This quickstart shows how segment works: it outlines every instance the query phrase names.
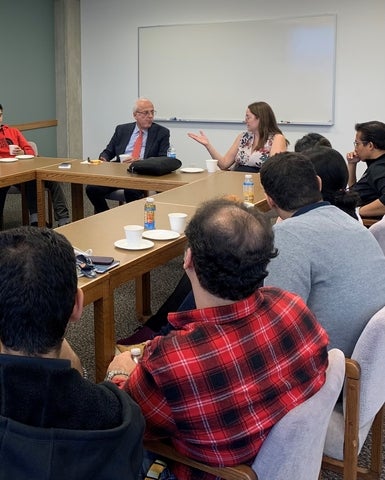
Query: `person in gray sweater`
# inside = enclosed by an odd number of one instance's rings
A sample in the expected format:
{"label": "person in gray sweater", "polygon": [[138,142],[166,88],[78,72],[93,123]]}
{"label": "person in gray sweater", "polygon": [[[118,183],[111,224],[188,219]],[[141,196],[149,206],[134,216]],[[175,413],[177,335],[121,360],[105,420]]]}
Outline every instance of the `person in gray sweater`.
{"label": "person in gray sweater", "polygon": [[310,160],[301,153],[286,152],[274,156],[267,160],[261,168],[260,177],[270,207],[275,209],[282,221],[274,225],[275,243],[279,253],[269,264],[269,272],[264,285],[273,285],[300,295],[329,334],[330,341],[329,348],[340,348],[346,356],[350,356],[357,340],[365,326],[373,314],[385,305],[385,256],[375,239],[365,227],[346,213],[322,199],[321,192],[321,182]]}

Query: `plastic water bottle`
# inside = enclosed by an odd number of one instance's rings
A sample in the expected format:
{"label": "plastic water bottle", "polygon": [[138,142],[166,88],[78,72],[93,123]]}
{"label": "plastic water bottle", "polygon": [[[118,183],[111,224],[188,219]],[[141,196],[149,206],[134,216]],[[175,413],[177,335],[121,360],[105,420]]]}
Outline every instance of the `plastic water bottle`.
{"label": "plastic water bottle", "polygon": [[153,197],[148,197],[146,200],[144,208],[144,228],[148,230],[152,230],[155,229],[155,215],[156,207],[155,202]]}
{"label": "plastic water bottle", "polygon": [[130,350],[131,356],[132,358],[135,363],[139,363],[139,361],[141,357],[141,349],[139,347],[135,347]]}
{"label": "plastic water bottle", "polygon": [[176,158],[176,150],[174,146],[172,145],[171,144],[167,151],[167,157],[174,158]]}
{"label": "plastic water bottle", "polygon": [[245,178],[243,184],[243,191],[244,201],[250,203],[254,203],[254,181],[253,183],[252,175],[246,173]]}

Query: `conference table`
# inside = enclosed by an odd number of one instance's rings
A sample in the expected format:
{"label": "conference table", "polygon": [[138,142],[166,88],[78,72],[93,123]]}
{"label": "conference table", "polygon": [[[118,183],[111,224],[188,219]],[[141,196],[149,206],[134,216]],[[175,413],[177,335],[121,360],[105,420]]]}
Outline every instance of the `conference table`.
{"label": "conference table", "polygon": [[[241,172],[221,171],[206,177],[203,181],[199,181],[168,191],[160,193],[156,197],[157,203],[167,203],[169,202],[187,206],[197,206],[203,202],[215,197],[227,195],[234,196],[239,200],[243,200],[243,183],[245,174]],[[261,185],[259,173],[251,174],[254,182],[254,200],[255,204],[261,211],[265,211],[269,210],[265,197],[264,191]]]}
{"label": "conference table", "polygon": [[206,170],[191,174],[178,170],[169,174],[158,176],[142,175],[127,172],[127,164],[115,162],[104,162],[95,164],[85,161],[68,159],[63,161],[70,164],[70,168],[63,169],[58,162],[36,170],[38,217],[39,226],[45,225],[45,199],[44,190],[45,188],[44,181],[51,181],[67,183],[71,183],[72,220],[75,221],[84,218],[84,213],[83,185],[98,185],[119,188],[129,188],[162,192],[170,189],[206,178],[210,175]]}
{"label": "conference table", "polygon": [[[48,157],[38,157],[19,159],[13,156],[13,161],[9,161],[8,159],[0,159],[0,187],[7,187],[14,185],[22,184],[29,181],[35,181],[36,177],[36,169],[52,165],[64,160],[64,159]],[[29,212],[24,190],[21,189],[23,223],[28,223]]]}
{"label": "conference table", "polygon": [[[81,250],[92,249],[94,255],[111,256],[120,261],[120,265],[106,273],[93,278],[79,278],[79,286],[84,291],[85,305],[94,303],[95,356],[96,380],[101,381],[115,352],[114,289],[131,280],[136,280],[136,314],[140,318],[151,313],[150,303],[151,297],[150,272],[183,253],[186,241],[184,234],[177,238],[169,240],[154,240],[154,246],[148,249],[135,251],[120,249],[113,244],[124,237],[124,224],[143,224],[144,199],[133,202],[87,218],[83,219],[83,184],[104,185],[119,188],[135,188],[162,192],[155,195],[157,209],[156,214],[157,229],[169,229],[168,212],[184,212],[190,219],[199,204],[214,197],[226,195],[233,195],[242,200],[244,173],[224,171],[209,173],[205,170],[201,172],[189,173],[178,171],[160,177],[127,173],[127,165],[111,162],[94,165],[74,159],[46,157],[35,157],[8,163],[0,162],[0,187],[36,180],[37,184],[39,225],[45,225],[45,181],[71,182],[71,192],[73,205],[73,220],[79,220],[56,230],[67,237],[73,246]],[[253,174],[255,186],[255,202],[260,209],[267,210],[264,194],[259,182],[259,174]],[[72,166],[68,169],[62,169],[58,166],[64,162]]]}
{"label": "conference table", "polygon": [[[187,239],[183,234],[177,239],[154,241],[154,247],[142,250],[127,250],[119,248],[114,245],[116,241],[124,238],[124,224],[143,224],[145,198],[86,218],[58,228],[56,230],[66,236],[73,246],[81,250],[92,249],[94,255],[111,256],[120,261],[120,265],[94,279],[80,279],[79,284],[85,294],[85,304],[93,302],[95,306],[94,315],[96,381],[101,381],[104,377],[107,367],[115,352],[115,328],[113,294],[116,288],[132,279],[136,281],[136,313],[139,318],[151,313],[150,306],[151,294],[150,271],[164,264],[183,253]],[[200,203],[211,198],[227,194],[242,198],[242,186],[244,174],[237,172],[223,172],[219,171],[187,184],[155,195],[156,207],[156,229],[169,229],[168,213],[175,212],[186,213],[190,219]],[[264,195],[259,182],[259,175],[255,173],[255,202],[265,210]]]}
{"label": "conference table", "polygon": [[18,160],[10,162],[5,162],[4,159],[0,159],[0,187],[4,187],[30,181],[36,179],[36,169],[46,167],[65,160],[64,159],[45,157],[32,157],[34,158]]}
{"label": "conference table", "polygon": [[[114,354],[116,340],[115,335],[114,307],[113,298],[115,288],[131,280],[136,280],[136,314],[140,318],[144,315],[149,315],[151,311],[150,305],[151,295],[149,272],[183,253],[185,245],[185,235],[173,240],[153,241],[154,246],[148,249],[140,250],[127,250],[114,246],[115,242],[124,238],[124,224],[143,224],[144,199],[142,199],[55,229],[67,238],[73,246],[81,250],[92,249],[93,255],[111,256],[120,261],[120,265],[94,279],[79,278],[79,285],[85,293],[85,304],[94,303],[95,360],[96,380],[99,381],[103,379],[108,365]],[[169,203],[156,205],[156,225],[158,229],[169,229],[168,213],[175,212],[182,212],[191,217],[195,211],[194,207]]]}

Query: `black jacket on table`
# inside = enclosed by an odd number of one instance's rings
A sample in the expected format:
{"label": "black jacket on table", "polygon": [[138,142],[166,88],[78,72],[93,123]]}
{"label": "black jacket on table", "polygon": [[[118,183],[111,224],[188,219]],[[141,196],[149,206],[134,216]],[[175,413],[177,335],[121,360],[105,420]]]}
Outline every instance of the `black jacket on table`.
{"label": "black jacket on table", "polygon": [[[160,125],[153,123],[149,129],[144,153],[144,158],[152,157],[165,156],[170,145],[170,131],[166,128]],[[105,150],[100,153],[99,157],[103,157],[105,160],[110,161],[116,157],[119,162],[119,155],[124,153],[128,143],[135,128],[136,122],[131,123],[123,124],[117,126],[113,135]]]}
{"label": "black jacket on table", "polygon": [[129,396],[108,382],[96,385],[85,379],[75,370],[71,368],[70,361],[0,355],[0,480],[37,480],[110,480],[114,479],[137,480],[142,458],[142,439],[144,428],[144,420],[139,407]]}

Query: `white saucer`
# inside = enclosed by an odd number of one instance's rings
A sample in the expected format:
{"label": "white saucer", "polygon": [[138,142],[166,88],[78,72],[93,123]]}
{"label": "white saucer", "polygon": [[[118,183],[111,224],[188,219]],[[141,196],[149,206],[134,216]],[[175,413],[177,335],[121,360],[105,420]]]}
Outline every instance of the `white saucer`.
{"label": "white saucer", "polygon": [[16,162],[18,159],[15,157],[11,157],[7,158],[0,158],[0,162],[8,163],[12,162]]}
{"label": "white saucer", "polygon": [[186,173],[196,173],[203,172],[204,170],[203,168],[193,167],[183,167],[185,168],[181,168],[180,171]]}
{"label": "white saucer", "polygon": [[150,248],[154,246],[154,242],[153,242],[149,240],[142,239],[141,244],[137,247],[129,246],[127,243],[126,239],[122,239],[115,242],[114,243],[115,246],[119,248],[130,250],[142,250]]}
{"label": "white saucer", "polygon": [[155,229],[154,230],[150,230],[146,231],[145,230],[141,237],[153,240],[169,240],[178,238],[180,235],[179,233],[171,230],[167,230]]}
{"label": "white saucer", "polygon": [[30,159],[34,158],[34,155],[18,155],[14,158],[16,158],[20,160]]}

